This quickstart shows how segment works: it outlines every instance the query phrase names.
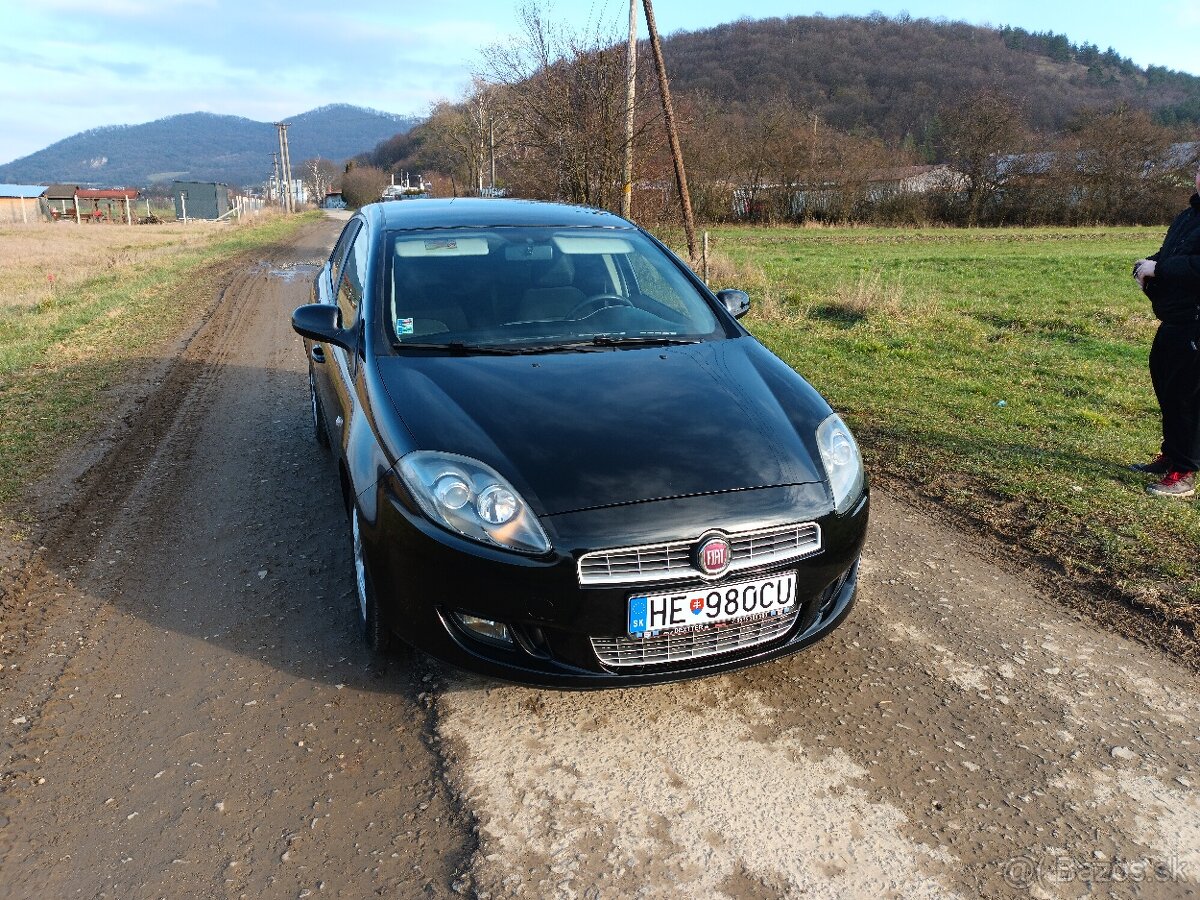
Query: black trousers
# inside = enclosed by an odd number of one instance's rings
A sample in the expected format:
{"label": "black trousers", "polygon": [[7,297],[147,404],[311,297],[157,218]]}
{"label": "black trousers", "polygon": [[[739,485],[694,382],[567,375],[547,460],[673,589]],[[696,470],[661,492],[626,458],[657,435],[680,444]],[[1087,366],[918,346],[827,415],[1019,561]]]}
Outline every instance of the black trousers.
{"label": "black trousers", "polygon": [[1154,389],[1161,410],[1163,439],[1161,450],[1174,469],[1180,471],[1195,471],[1200,469],[1200,331],[1200,325],[1174,325],[1162,323],[1155,337],[1150,351],[1149,366]]}

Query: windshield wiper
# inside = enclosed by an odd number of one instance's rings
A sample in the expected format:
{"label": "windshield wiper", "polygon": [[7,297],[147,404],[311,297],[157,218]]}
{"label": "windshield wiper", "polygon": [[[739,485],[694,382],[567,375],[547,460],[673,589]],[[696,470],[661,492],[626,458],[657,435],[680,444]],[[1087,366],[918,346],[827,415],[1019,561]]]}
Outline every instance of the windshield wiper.
{"label": "windshield wiper", "polygon": [[700,343],[698,339],[675,338],[664,336],[632,336],[596,335],[591,340],[592,345],[603,347],[651,346],[665,346],[684,345]]}
{"label": "windshield wiper", "polygon": [[514,355],[526,352],[522,349],[490,345],[469,344],[459,341],[454,341],[443,343],[428,343],[399,341],[394,344],[398,349],[411,349],[448,351],[457,355]]}
{"label": "windshield wiper", "polygon": [[481,344],[469,344],[458,340],[444,343],[431,343],[400,341],[394,343],[400,349],[437,350],[449,352],[456,355],[529,355],[568,352],[596,352],[611,348],[641,346],[668,346],[700,343],[700,340],[654,336],[626,337],[609,335],[595,335],[589,339],[563,343],[514,346],[505,346]]}

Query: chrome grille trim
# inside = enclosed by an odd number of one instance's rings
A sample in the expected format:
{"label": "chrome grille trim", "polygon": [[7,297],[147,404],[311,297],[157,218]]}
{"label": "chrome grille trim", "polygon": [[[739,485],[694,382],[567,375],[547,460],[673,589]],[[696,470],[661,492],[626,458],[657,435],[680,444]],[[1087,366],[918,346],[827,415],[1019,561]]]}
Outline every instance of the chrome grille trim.
{"label": "chrome grille trim", "polygon": [[[639,584],[692,577],[711,580],[691,563],[691,549],[699,539],[690,540],[589,552],[580,557],[576,568],[580,585],[606,585]],[[796,560],[821,552],[822,536],[820,526],[812,522],[773,527],[746,532],[726,534],[731,546],[731,564],[722,575],[759,566]]]}
{"label": "chrome grille trim", "polygon": [[772,641],[785,635],[796,620],[799,610],[798,606],[787,613],[766,617],[757,621],[734,623],[686,633],[670,632],[653,637],[638,639],[622,636],[591,639],[593,649],[601,663],[612,668],[658,665],[739,651]]}

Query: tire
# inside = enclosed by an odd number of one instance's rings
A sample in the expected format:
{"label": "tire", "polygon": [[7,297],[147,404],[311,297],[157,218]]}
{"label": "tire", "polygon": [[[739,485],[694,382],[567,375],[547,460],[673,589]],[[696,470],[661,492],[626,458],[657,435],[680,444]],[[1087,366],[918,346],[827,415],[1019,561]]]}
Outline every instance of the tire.
{"label": "tire", "polygon": [[309,378],[310,402],[314,440],[323,449],[327,449],[329,445],[329,437],[324,425],[323,409],[317,394],[314,376],[310,367]]}
{"label": "tire", "polygon": [[356,504],[352,507],[351,520],[352,543],[355,583],[356,608],[360,633],[367,647],[376,654],[386,654],[392,645],[391,634],[382,618],[365,557],[360,525],[360,515]]}

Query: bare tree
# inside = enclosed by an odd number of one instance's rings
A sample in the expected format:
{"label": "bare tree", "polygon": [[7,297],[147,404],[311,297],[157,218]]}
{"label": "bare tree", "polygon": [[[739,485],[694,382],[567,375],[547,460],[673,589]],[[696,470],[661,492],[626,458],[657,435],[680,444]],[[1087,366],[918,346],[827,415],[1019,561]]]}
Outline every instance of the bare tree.
{"label": "bare tree", "polygon": [[[618,209],[621,200],[627,61],[625,49],[616,39],[616,32],[596,24],[590,33],[576,34],[552,23],[544,9],[530,2],[520,9],[522,37],[508,44],[494,45],[484,51],[484,77],[491,83],[502,87],[503,111],[512,140],[509,175],[520,193]],[[642,112],[634,139],[641,139],[647,118]],[[639,86],[639,112],[649,92]],[[650,92],[650,100],[657,102],[656,92]]]}
{"label": "bare tree", "polygon": [[334,163],[319,156],[302,161],[301,167],[305,188],[315,204],[319,206],[323,203],[338,174],[338,168]]}
{"label": "bare tree", "polygon": [[994,88],[986,88],[970,94],[956,104],[942,109],[939,114],[941,152],[947,163],[961,175],[966,193],[967,207],[967,223],[972,226],[978,223],[980,212],[985,203],[992,199],[1008,177],[1012,175],[1013,156],[1022,148],[1026,129],[1022,106],[1014,96]]}
{"label": "bare tree", "polygon": [[1074,185],[1083,216],[1087,221],[1136,223],[1155,220],[1177,202],[1177,185],[1181,177],[1186,184],[1194,161],[1190,158],[1172,159],[1169,153],[1173,137],[1171,131],[1152,122],[1147,113],[1122,104],[1107,111],[1086,113],[1079,119],[1066,158],[1075,170],[1064,174],[1064,181]]}
{"label": "bare tree", "polygon": [[440,101],[433,106],[425,127],[428,133],[428,150],[438,158],[441,169],[454,180],[456,193],[481,193],[485,183],[494,187],[494,162],[497,157],[504,158],[509,143],[510,121],[505,109],[505,89],[476,76],[466,96],[459,102]]}

